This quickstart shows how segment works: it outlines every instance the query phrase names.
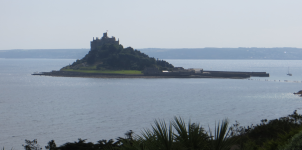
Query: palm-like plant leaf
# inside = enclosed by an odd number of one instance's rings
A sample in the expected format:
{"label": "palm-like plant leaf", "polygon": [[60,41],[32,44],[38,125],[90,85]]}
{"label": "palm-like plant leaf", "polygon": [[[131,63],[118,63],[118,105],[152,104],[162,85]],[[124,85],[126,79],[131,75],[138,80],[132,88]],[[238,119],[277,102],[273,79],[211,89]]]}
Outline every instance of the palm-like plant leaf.
{"label": "palm-like plant leaf", "polygon": [[175,134],[175,139],[181,143],[187,149],[207,149],[209,144],[208,145],[209,138],[207,134],[203,132],[205,131],[203,129],[199,124],[193,123],[193,125],[189,119],[188,127],[186,127],[186,125],[184,121],[180,118],[174,117],[174,122],[172,122],[173,126],[179,135]]}
{"label": "palm-like plant leaf", "polygon": [[172,125],[170,122],[169,127],[168,129],[167,126],[165,122],[165,121],[158,120],[160,121],[155,120],[155,122],[154,120],[155,126],[152,126],[153,131],[156,136],[158,141],[162,144],[163,148],[167,150],[171,150],[172,149],[172,145],[174,140],[173,136]]}
{"label": "palm-like plant leaf", "polygon": [[232,139],[229,139],[230,135],[230,130],[228,128],[228,121],[229,120],[225,119],[221,121],[221,125],[219,121],[217,126],[217,128],[215,123],[215,132],[213,136],[211,131],[210,130],[210,135],[213,143],[212,144],[212,149],[215,150],[225,150],[230,149],[230,147],[236,142]]}
{"label": "palm-like plant leaf", "polygon": [[170,123],[168,128],[167,126],[165,122],[166,121],[156,120],[154,122],[155,125],[152,125],[152,130],[146,129],[143,131],[142,136],[137,136],[136,139],[141,141],[141,142],[146,145],[144,146],[151,150],[156,149],[156,150],[158,149],[171,150],[172,148],[173,142],[174,140],[172,128],[172,124]]}

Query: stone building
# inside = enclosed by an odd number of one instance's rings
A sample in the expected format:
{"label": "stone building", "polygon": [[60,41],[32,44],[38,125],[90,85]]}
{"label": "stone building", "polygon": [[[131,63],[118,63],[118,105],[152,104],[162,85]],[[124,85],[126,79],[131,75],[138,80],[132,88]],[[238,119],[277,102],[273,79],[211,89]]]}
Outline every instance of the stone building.
{"label": "stone building", "polygon": [[102,45],[103,44],[115,44],[119,45],[119,41],[120,40],[116,41],[115,37],[112,36],[111,38],[107,36],[107,32],[102,34],[104,35],[103,36],[100,40],[97,36],[95,40],[93,36],[93,41],[91,41],[91,49],[93,49],[97,47]]}
{"label": "stone building", "polygon": [[160,74],[163,73],[159,71],[158,68],[154,67],[146,67],[143,72],[144,72],[144,75],[153,75]]}

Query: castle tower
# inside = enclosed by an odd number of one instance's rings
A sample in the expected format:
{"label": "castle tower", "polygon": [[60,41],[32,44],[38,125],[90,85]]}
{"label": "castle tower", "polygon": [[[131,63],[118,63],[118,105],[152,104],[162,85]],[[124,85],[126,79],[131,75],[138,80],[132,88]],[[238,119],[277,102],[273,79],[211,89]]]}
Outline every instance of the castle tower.
{"label": "castle tower", "polygon": [[119,38],[117,42],[115,38],[116,37],[113,37],[109,38],[107,34],[107,32],[105,32],[104,34],[103,32],[103,37],[100,39],[96,38],[95,40],[94,37],[92,42],[91,40],[91,50],[96,48],[104,44],[115,44],[119,45]]}
{"label": "castle tower", "polygon": [[106,31],[104,34],[103,32],[103,38],[108,38],[107,33]]}

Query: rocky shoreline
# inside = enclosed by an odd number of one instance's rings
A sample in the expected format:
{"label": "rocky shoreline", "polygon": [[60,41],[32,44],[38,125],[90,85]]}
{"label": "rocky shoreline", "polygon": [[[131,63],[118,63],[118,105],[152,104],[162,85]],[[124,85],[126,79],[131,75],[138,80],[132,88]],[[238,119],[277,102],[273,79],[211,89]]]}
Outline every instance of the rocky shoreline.
{"label": "rocky shoreline", "polygon": [[302,90],[298,91],[297,93],[293,93],[293,94],[298,95],[301,97],[302,97]]}

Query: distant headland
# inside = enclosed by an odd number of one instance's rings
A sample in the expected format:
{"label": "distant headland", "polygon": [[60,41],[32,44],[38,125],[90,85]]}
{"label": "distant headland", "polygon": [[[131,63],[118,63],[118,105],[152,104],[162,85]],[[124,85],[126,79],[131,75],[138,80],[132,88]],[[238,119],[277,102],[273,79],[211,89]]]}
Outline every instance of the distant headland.
{"label": "distant headland", "polygon": [[[141,52],[151,57],[162,59],[210,59],[241,60],[302,60],[302,57],[298,57],[302,55],[302,48],[286,47],[266,48],[252,47],[246,48],[240,47],[238,48],[144,48],[136,49]],[[4,50],[0,50],[0,58],[9,58],[17,59],[21,58],[58,59],[80,59],[91,50],[83,47],[82,49],[22,49]]]}
{"label": "distant headland", "polygon": [[89,52],[81,59],[76,60],[73,64],[66,66],[62,68],[58,71],[35,73],[33,75],[57,76],[72,77],[89,77],[112,78],[249,78],[250,76],[267,77],[270,75],[265,72],[241,72],[219,71],[205,71],[200,68],[195,68],[185,69],[182,67],[175,67],[171,64],[163,60],[156,59],[130,47],[124,48],[115,37],[108,37],[107,32],[103,33],[103,37],[99,39],[98,37],[94,38],[93,39],[90,44],[91,48]]}

